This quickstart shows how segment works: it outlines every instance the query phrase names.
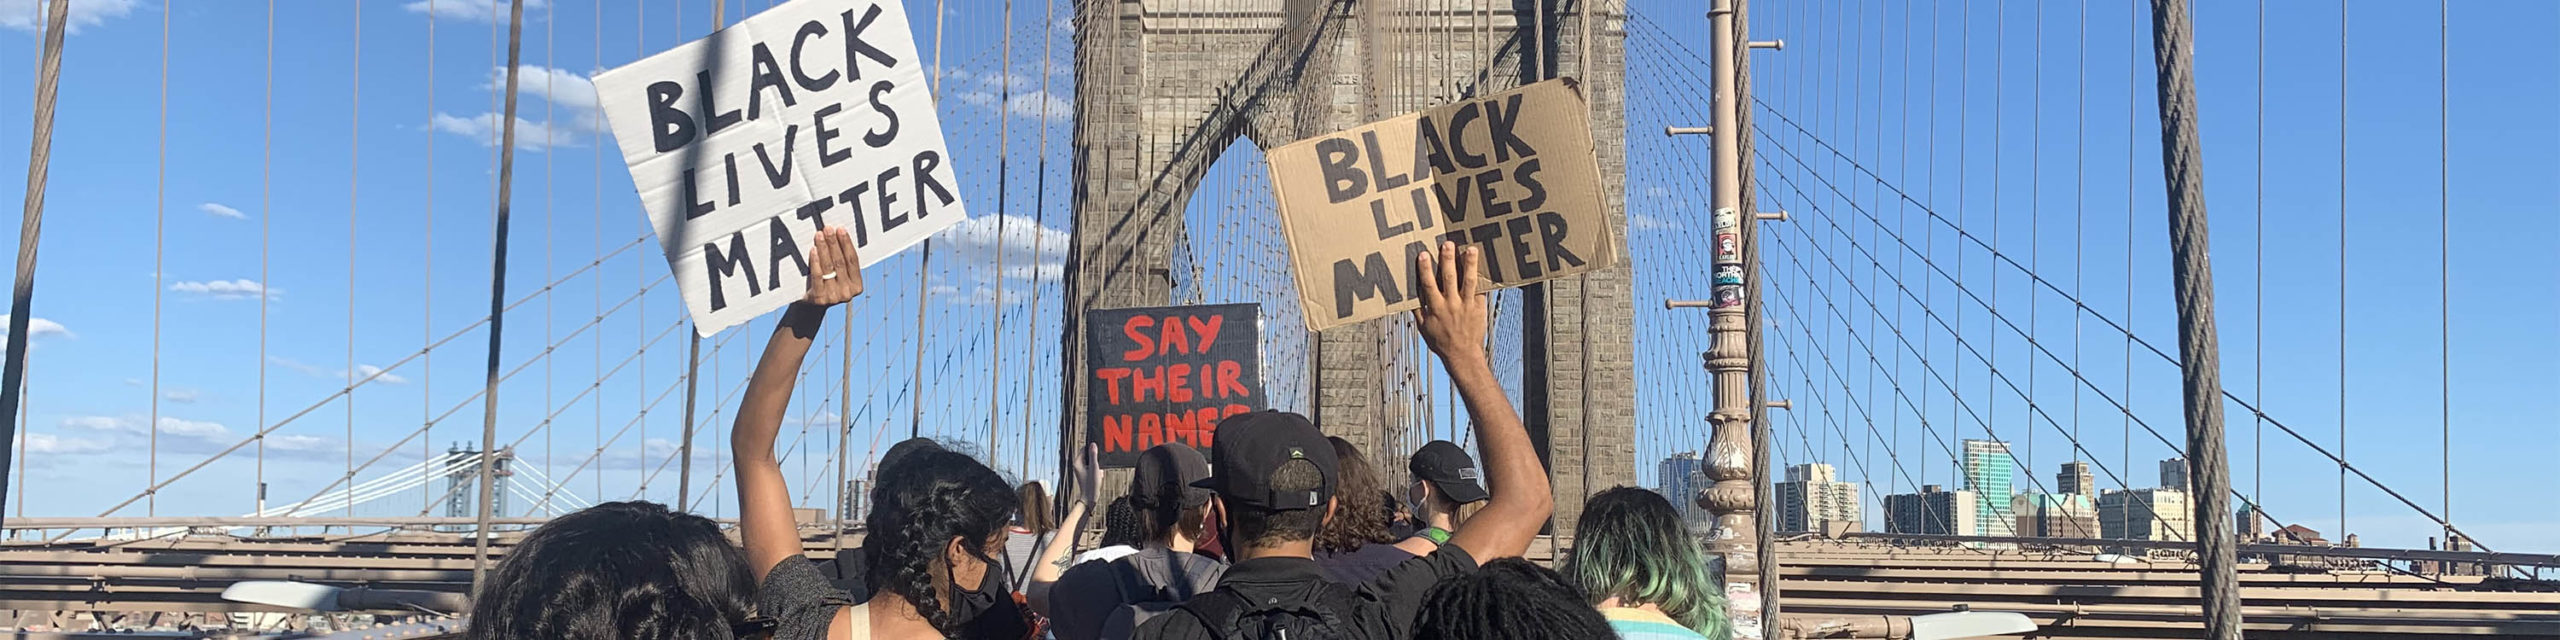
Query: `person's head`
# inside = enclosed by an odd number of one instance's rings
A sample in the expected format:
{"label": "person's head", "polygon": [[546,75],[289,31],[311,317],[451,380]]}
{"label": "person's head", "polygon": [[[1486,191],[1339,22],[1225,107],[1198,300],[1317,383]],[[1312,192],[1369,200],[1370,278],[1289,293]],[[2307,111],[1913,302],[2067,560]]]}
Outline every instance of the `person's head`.
{"label": "person's head", "polygon": [[467,638],[474,640],[641,638],[645,639],[733,638],[737,627],[750,619],[756,584],[742,550],[726,538],[710,519],[672,511],[654,502],[608,502],[559,517],[535,530],[508,552],[491,577],[486,591],[473,601]]}
{"label": "person's head", "polygon": [[894,595],[909,603],[933,627],[950,635],[992,604],[995,595],[982,590],[991,573],[1000,573],[993,559],[1001,555],[1005,528],[1014,513],[1017,494],[998,474],[969,456],[942,450],[912,452],[899,463],[897,473],[883,473],[877,484],[878,502],[865,519],[867,534],[864,545],[875,600],[883,595]]}
{"label": "person's head", "polygon": [[1211,455],[1215,474],[1199,485],[1214,491],[1223,522],[1220,528],[1228,542],[1223,546],[1232,559],[1241,560],[1267,555],[1307,555],[1324,520],[1333,510],[1339,465],[1331,445],[1305,416],[1287,412],[1266,411],[1235,414],[1222,420],[1216,429],[1217,439]]}
{"label": "person's head", "polygon": [[1023,484],[1018,490],[1016,516],[1017,524],[1024,529],[1036,533],[1043,533],[1054,530],[1057,526],[1050,497],[1042,483],[1038,481],[1031,481]]}
{"label": "person's head", "polygon": [[1350,552],[1368,544],[1394,542],[1387,534],[1388,510],[1385,505],[1357,498],[1383,494],[1382,482],[1374,468],[1356,446],[1339,437],[1328,437],[1339,463],[1340,489],[1336,495],[1351,496],[1323,526],[1316,540],[1316,547],[1323,551]]}
{"label": "person's head", "polygon": [[1725,609],[1721,586],[1716,584],[1706,557],[1693,542],[1672,503],[1652,490],[1617,486],[1589,497],[1576,525],[1575,546],[1561,569],[1595,604],[1613,598],[1622,606],[1653,605],[1684,626],[1711,637],[1725,625]]}
{"label": "person's head", "polygon": [[1185,541],[1197,541],[1203,536],[1213,491],[1194,485],[1211,477],[1209,463],[1196,449],[1177,441],[1154,446],[1142,452],[1131,476],[1127,497],[1137,521],[1142,543],[1171,544],[1177,535]]}
{"label": "person's head", "polygon": [[1489,493],[1481,484],[1481,473],[1470,455],[1460,445],[1444,440],[1434,440],[1422,446],[1410,458],[1409,467],[1414,479],[1408,487],[1408,498],[1418,511],[1415,515],[1428,519],[1435,515],[1447,515],[1453,528],[1461,525],[1489,502]]}
{"label": "person's head", "polygon": [[1513,556],[1486,563],[1476,571],[1444,580],[1427,593],[1413,621],[1413,640],[1609,640],[1617,637],[1603,615],[1586,603],[1582,594],[1555,572]]}
{"label": "person's head", "polygon": [[1100,545],[1107,546],[1124,546],[1136,547],[1142,545],[1145,541],[1143,530],[1140,526],[1136,512],[1129,497],[1123,496],[1113,500],[1104,510],[1104,518],[1105,526]]}

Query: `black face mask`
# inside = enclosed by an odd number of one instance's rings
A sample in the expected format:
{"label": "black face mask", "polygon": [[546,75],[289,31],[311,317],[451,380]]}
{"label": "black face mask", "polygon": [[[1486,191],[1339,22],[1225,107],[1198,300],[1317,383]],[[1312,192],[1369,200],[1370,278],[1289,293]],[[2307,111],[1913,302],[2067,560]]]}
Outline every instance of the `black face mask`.
{"label": "black face mask", "polygon": [[949,620],[955,624],[967,624],[997,606],[996,593],[1011,593],[1004,574],[997,562],[973,551],[973,556],[987,565],[982,579],[974,589],[964,589],[954,584],[952,601],[949,606]]}

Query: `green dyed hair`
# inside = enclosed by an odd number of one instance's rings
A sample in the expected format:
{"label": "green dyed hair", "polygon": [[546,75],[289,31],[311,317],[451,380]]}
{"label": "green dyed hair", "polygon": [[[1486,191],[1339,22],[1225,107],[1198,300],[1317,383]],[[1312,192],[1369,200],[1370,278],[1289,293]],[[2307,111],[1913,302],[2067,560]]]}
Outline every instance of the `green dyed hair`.
{"label": "green dyed hair", "polygon": [[1575,546],[1560,572],[1579,586],[1593,605],[1613,597],[1623,606],[1653,605],[1680,624],[1709,638],[1729,637],[1725,598],[1698,543],[1692,540],[1672,504],[1659,494],[1642,488],[1614,487],[1592,496],[1585,504],[1575,531]]}

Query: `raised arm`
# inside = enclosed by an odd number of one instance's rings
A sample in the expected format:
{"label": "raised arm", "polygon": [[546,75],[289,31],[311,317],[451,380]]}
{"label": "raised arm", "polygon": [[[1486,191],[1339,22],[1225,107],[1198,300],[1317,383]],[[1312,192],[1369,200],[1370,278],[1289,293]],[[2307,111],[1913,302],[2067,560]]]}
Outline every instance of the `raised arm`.
{"label": "raised arm", "polygon": [[1484,347],[1489,315],[1487,300],[1479,286],[1480,251],[1472,246],[1462,249],[1444,241],[1436,254],[1418,256],[1422,305],[1415,313],[1421,334],[1445,367],[1473,422],[1490,495],[1488,504],[1462,526],[1449,543],[1464,549],[1480,563],[1498,558],[1521,556],[1554,508],[1549,480],[1530,439],[1493,372]]}
{"label": "raised arm", "polygon": [[1043,616],[1050,615],[1048,597],[1051,589],[1071,562],[1070,558],[1087,517],[1098,499],[1100,472],[1098,464],[1098,445],[1089,443],[1076,458],[1071,490],[1072,500],[1057,532],[1034,560],[1035,565],[1025,587],[1026,600],[1033,611]]}
{"label": "raised arm", "polygon": [[744,392],[732,432],[733,456],[740,501],[740,533],[748,560],[759,583],[779,563],[802,552],[801,539],[791,510],[790,495],[773,448],[788,406],[800,367],[830,308],[858,296],[864,288],[859,263],[849,232],[831,227],[818,233],[812,247],[808,286],[801,300],[789,306],[776,326]]}

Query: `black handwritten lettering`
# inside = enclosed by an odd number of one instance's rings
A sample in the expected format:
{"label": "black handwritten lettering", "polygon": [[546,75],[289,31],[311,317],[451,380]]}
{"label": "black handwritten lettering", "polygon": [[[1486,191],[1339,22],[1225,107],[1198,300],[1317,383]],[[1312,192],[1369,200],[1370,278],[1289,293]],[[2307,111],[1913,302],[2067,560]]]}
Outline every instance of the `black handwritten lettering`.
{"label": "black handwritten lettering", "polygon": [[729,240],[729,245],[725,254],[717,243],[705,243],[703,247],[708,275],[711,282],[710,297],[711,310],[717,312],[728,306],[723,285],[725,279],[743,270],[750,296],[761,294],[761,290],[752,265],[748,258],[742,232],[733,232]]}
{"label": "black handwritten lettering", "polygon": [[734,207],[742,203],[742,199],[739,184],[739,173],[737,165],[737,155],[733,152],[724,154],[725,177],[728,197],[727,204]]}
{"label": "black handwritten lettering", "polygon": [[900,120],[897,114],[882,98],[895,88],[889,81],[881,81],[874,84],[870,90],[869,97],[870,104],[886,119],[884,127],[876,131],[865,131],[864,142],[872,148],[882,148],[894,141],[899,131]]}
{"label": "black handwritten lettering", "polygon": [[1384,253],[1374,252],[1367,255],[1363,263],[1357,265],[1350,259],[1337,260],[1333,267],[1336,318],[1350,317],[1355,300],[1363,301],[1382,297],[1388,305],[1400,304],[1406,296],[1397,286],[1397,279]]}
{"label": "black handwritten lettering", "polygon": [[[813,229],[824,229],[826,225],[823,213],[831,208],[836,204],[836,200],[831,198],[821,198],[804,204],[795,210],[795,217],[801,220],[809,221]],[[857,223],[860,217],[856,216]]]}
{"label": "black handwritten lettering", "polygon": [[875,187],[877,208],[881,223],[880,229],[885,233],[908,222],[910,218],[904,212],[893,213],[892,205],[896,200],[896,195],[886,186],[899,175],[901,168],[892,165],[878,174]]}
{"label": "black handwritten lettering", "polygon": [[[1514,94],[1508,98],[1506,105],[1498,109],[1491,101],[1484,103],[1487,115],[1488,127],[1498,162],[1508,162],[1515,157],[1531,157],[1538,153],[1516,134],[1515,130],[1520,114],[1520,106],[1524,94]],[[1507,109],[1509,116],[1504,116]]]}
{"label": "black handwritten lettering", "polygon": [[868,58],[884,66],[896,66],[897,60],[881,49],[863,40],[863,33],[884,11],[877,4],[870,6],[857,23],[850,9],[841,14],[841,22],[847,34],[846,51],[848,80],[857,80],[862,77],[859,66],[859,58]]}
{"label": "black handwritten lettering", "polygon": [[1397,223],[1391,226],[1387,219],[1387,198],[1377,198],[1370,201],[1373,217],[1373,222],[1380,240],[1386,240],[1414,230],[1414,224],[1410,222]]}
{"label": "black handwritten lettering", "polygon": [[779,216],[769,218],[768,229],[770,236],[770,255],[768,261],[768,289],[781,289],[784,276],[782,263],[786,258],[796,265],[798,277],[805,278],[808,274],[809,265],[799,249],[790,230]]}
{"label": "black handwritten lettering", "polygon": [[710,70],[697,71],[697,98],[699,113],[706,114],[707,119],[703,124],[702,135],[707,136],[712,135],[730,126],[741,122],[743,118],[738,110],[732,109],[724,113],[718,110],[713,99],[712,87],[716,86],[713,82]]}
{"label": "black handwritten lettering", "polygon": [[1430,116],[1422,115],[1417,123],[1414,155],[1415,161],[1413,172],[1414,179],[1419,180],[1441,174],[1454,173],[1456,169],[1451,162],[1444,141]]}
{"label": "black handwritten lettering", "polygon": [[1559,270],[1565,266],[1558,263],[1569,263],[1569,266],[1578,267],[1585,265],[1585,261],[1565,247],[1565,243],[1568,232],[1568,224],[1563,215],[1555,212],[1540,212],[1536,217],[1543,246],[1547,255],[1547,270],[1551,272]]}
{"label": "black handwritten lettering", "polygon": [[1488,220],[1512,213],[1514,209],[1512,204],[1500,199],[1500,195],[1493,187],[1505,181],[1501,168],[1494,168],[1486,171],[1478,175],[1477,190],[1479,197],[1484,203],[1483,217]]}
{"label": "black handwritten lettering", "polygon": [[835,84],[841,76],[840,72],[832,69],[822,76],[813,77],[806,74],[802,63],[803,59],[802,50],[811,37],[826,36],[830,32],[822,22],[810,21],[804,23],[796,33],[789,53],[792,60],[791,68],[794,79],[803,90],[814,93],[823,91]]}
{"label": "black handwritten lettering", "polygon": [[857,248],[868,246],[868,223],[863,214],[861,196],[871,185],[867,182],[857,182],[839,193],[835,199],[848,207],[848,219],[853,220],[853,231],[856,238]]}
{"label": "black handwritten lettering", "polygon": [[698,194],[698,183],[695,169],[688,167],[682,171],[682,179],[685,184],[686,220],[695,219],[707,214],[714,210],[714,204],[703,199]]}
{"label": "black handwritten lettering", "polygon": [[[1457,176],[1455,182],[1435,181],[1431,188],[1441,214],[1448,223],[1453,225],[1464,221],[1474,199],[1470,197],[1473,176]],[[1454,199],[1451,194],[1453,187],[1456,194]]]}
{"label": "black handwritten lettering", "polygon": [[1368,183],[1366,176],[1357,168],[1358,158],[1358,147],[1347,139],[1327,138],[1317,142],[1314,148],[1318,154],[1329,202],[1336,204],[1348,201],[1367,193]]}
{"label": "black handwritten lettering", "polygon": [[1535,178],[1535,174],[1542,168],[1540,159],[1533,158],[1520,164],[1514,169],[1513,180],[1528,190],[1528,195],[1517,201],[1517,208],[1521,211],[1535,211],[1541,209],[1548,196],[1545,186]]}
{"label": "black handwritten lettering", "polygon": [[655,151],[662,153],[676,150],[691,142],[695,137],[695,124],[692,118],[681,109],[674,106],[684,92],[682,85],[673,81],[658,81],[647,86],[647,93]]}
{"label": "black handwritten lettering", "polygon": [[1502,275],[1501,262],[1489,258],[1494,255],[1494,241],[1502,236],[1502,227],[1500,223],[1478,225],[1469,231],[1467,240],[1477,245],[1482,255],[1488,258],[1482,261],[1488,279],[1497,282],[1503,282],[1508,280]]}
{"label": "black handwritten lettering", "polygon": [[1374,188],[1381,192],[1401,187],[1410,183],[1410,179],[1405,175],[1393,173],[1387,166],[1382,155],[1382,147],[1374,130],[1361,132],[1362,145],[1367,151],[1370,172],[1376,176]]}
{"label": "black handwritten lettering", "polygon": [[919,194],[916,215],[919,219],[929,214],[928,208],[920,196],[930,190],[939,205],[947,206],[954,201],[953,193],[935,177],[935,173],[940,167],[942,160],[938,151],[927,149],[918,152],[913,159],[914,192]]}
{"label": "black handwritten lettering", "polygon": [[842,111],[841,103],[820,108],[813,113],[814,125],[813,135],[820,155],[821,167],[830,167],[849,158],[851,154],[849,149],[830,150],[830,141],[843,135],[827,124],[826,118]]}
{"label": "black handwritten lettering", "polygon": [[793,106],[797,103],[790,89],[791,85],[786,82],[781,70],[766,43],[759,42],[752,45],[750,64],[752,77],[750,87],[749,105],[746,118],[751,121],[761,117],[761,100],[768,87],[777,93],[784,106]]}
{"label": "black handwritten lettering", "polygon": [[1483,168],[1488,160],[1483,154],[1471,153],[1466,146],[1465,126],[1469,122],[1477,119],[1481,116],[1479,103],[1469,103],[1462,106],[1452,114],[1448,127],[1447,143],[1460,168],[1470,169]]}
{"label": "black handwritten lettering", "polygon": [[777,190],[790,184],[792,174],[791,167],[793,156],[792,152],[800,125],[793,124],[786,128],[780,165],[768,154],[766,143],[761,141],[755,145],[754,149],[763,167],[770,186]]}
{"label": "black handwritten lettering", "polygon": [[1528,235],[1532,230],[1532,222],[1528,216],[1508,219],[1502,226],[1506,227],[1511,241],[1510,246],[1518,277],[1523,280],[1538,278],[1543,272],[1543,265],[1534,257]]}

